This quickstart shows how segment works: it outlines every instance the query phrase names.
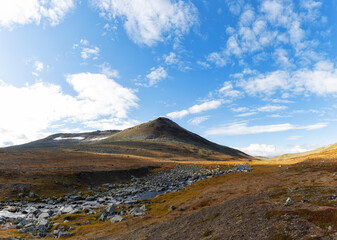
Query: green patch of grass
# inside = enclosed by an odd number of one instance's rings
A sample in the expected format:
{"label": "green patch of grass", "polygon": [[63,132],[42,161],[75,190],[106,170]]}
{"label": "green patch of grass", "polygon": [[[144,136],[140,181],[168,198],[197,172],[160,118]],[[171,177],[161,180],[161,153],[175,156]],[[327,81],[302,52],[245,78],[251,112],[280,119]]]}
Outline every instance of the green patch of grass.
{"label": "green patch of grass", "polygon": [[264,218],[269,220],[270,219],[274,216],[279,215],[280,215],[280,211],[269,211],[271,212],[267,212],[264,217]]}
{"label": "green patch of grass", "polygon": [[208,230],[206,230],[202,235],[202,237],[208,237],[212,235],[212,231]]}

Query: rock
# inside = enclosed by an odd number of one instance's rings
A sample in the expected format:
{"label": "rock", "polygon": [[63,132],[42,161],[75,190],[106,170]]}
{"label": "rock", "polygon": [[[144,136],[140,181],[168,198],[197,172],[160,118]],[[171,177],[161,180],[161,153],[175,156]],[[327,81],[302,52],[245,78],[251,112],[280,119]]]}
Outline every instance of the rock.
{"label": "rock", "polygon": [[144,213],[141,209],[137,208],[134,208],[129,211],[128,212],[129,215],[136,216],[140,216],[144,214]]}
{"label": "rock", "polygon": [[24,232],[22,233],[30,233],[35,234],[37,230],[36,230],[35,226],[30,226],[28,227],[23,229],[19,229]]}
{"label": "rock", "polygon": [[102,221],[106,220],[106,219],[108,215],[106,211],[104,209],[103,211],[98,217],[99,220]]}
{"label": "rock", "polygon": [[140,208],[140,210],[145,211],[147,211],[147,208],[145,204],[143,204]]}
{"label": "rock", "polygon": [[62,231],[58,233],[58,238],[65,237],[70,237],[74,235],[74,234],[68,232],[64,232]]}
{"label": "rock", "polygon": [[332,195],[327,198],[329,199],[327,200],[332,201],[337,199],[337,195]]}
{"label": "rock", "polygon": [[46,219],[50,217],[49,213],[45,212],[44,212],[40,214],[38,218],[38,222],[39,222],[44,219]]}
{"label": "rock", "polygon": [[15,207],[11,206],[6,210],[13,213],[17,212],[18,209]]}
{"label": "rock", "polygon": [[74,211],[73,207],[71,206],[66,206],[68,207],[64,207],[60,208],[60,212],[63,214],[68,214],[73,211]]}
{"label": "rock", "polygon": [[169,207],[169,211],[173,211],[177,208],[173,205],[172,205]]}
{"label": "rock", "polygon": [[76,195],[77,196],[73,196],[72,199],[74,201],[78,201],[83,200],[82,196]]}
{"label": "rock", "polygon": [[38,198],[38,195],[37,195],[32,192],[30,192],[28,196],[30,197],[28,198]]}
{"label": "rock", "polygon": [[89,201],[95,201],[96,199],[96,197],[94,196],[89,196],[84,200]]}
{"label": "rock", "polygon": [[47,219],[42,219],[38,221],[37,226],[37,227],[42,226],[46,227],[49,223],[49,220]]}
{"label": "rock", "polygon": [[116,215],[111,218],[110,219],[111,223],[121,222],[122,221],[127,220],[119,215]]}
{"label": "rock", "polygon": [[63,186],[65,187],[69,187],[69,184],[67,182],[63,182]]}
{"label": "rock", "polygon": [[36,228],[40,231],[40,233],[46,234],[47,232],[47,230],[46,225],[40,225]]}
{"label": "rock", "polygon": [[287,206],[293,205],[295,203],[292,198],[288,197],[286,200],[284,205]]}
{"label": "rock", "polygon": [[114,205],[110,205],[105,209],[109,215],[117,213],[116,208],[115,209]]}

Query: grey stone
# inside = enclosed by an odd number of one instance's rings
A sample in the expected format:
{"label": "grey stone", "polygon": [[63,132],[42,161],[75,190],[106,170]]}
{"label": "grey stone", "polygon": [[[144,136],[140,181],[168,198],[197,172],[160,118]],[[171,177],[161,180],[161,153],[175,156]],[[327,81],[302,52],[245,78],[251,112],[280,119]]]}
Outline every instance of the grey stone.
{"label": "grey stone", "polygon": [[115,215],[111,218],[110,219],[111,223],[115,223],[120,222],[126,220],[125,218],[120,216],[121,215]]}
{"label": "grey stone", "polygon": [[173,211],[177,208],[173,205],[172,205],[169,207],[169,211]]}
{"label": "grey stone", "polygon": [[40,214],[38,218],[38,222],[39,222],[44,219],[46,219],[50,217],[49,213],[45,212],[44,212]]}
{"label": "grey stone", "polygon": [[295,203],[292,198],[288,197],[286,200],[284,205],[287,206],[293,205]]}
{"label": "grey stone", "polygon": [[144,214],[144,213],[141,209],[137,208],[134,208],[129,211],[128,212],[129,215],[136,216],[140,216]]}
{"label": "grey stone", "polygon": [[36,194],[32,192],[30,192],[28,196],[30,197],[28,198],[37,198],[40,197]]}
{"label": "grey stone", "polygon": [[58,234],[58,238],[65,237],[70,237],[74,235],[74,234],[67,232],[60,231]]}
{"label": "grey stone", "polygon": [[37,228],[41,233],[46,234],[47,233],[47,229],[45,225],[39,225]]}
{"label": "grey stone", "polygon": [[66,207],[62,207],[60,210],[61,213],[64,214],[68,214],[74,210],[72,206],[68,206]]}
{"label": "grey stone", "polygon": [[145,211],[147,211],[147,208],[145,204],[141,206],[140,209],[140,210]]}

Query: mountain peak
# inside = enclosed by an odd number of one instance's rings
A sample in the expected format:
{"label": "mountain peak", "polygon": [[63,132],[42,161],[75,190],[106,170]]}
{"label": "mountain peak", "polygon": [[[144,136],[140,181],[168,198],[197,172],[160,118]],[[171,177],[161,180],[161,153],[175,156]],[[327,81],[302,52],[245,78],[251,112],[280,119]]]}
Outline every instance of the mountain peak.
{"label": "mountain peak", "polygon": [[168,142],[181,143],[181,144],[193,146],[198,148],[202,148],[235,156],[243,156],[247,157],[247,155],[237,150],[211,142],[204,138],[183,128],[173,121],[164,117],[160,117],[156,119],[119,132],[113,135],[109,138],[102,141],[106,142],[125,141],[147,141]]}

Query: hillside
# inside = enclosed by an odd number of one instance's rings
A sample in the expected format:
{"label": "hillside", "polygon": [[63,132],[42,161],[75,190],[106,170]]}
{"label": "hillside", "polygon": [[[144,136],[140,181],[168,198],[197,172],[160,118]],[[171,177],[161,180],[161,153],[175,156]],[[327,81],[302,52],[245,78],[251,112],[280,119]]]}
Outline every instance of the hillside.
{"label": "hillside", "polygon": [[153,142],[164,142],[177,143],[204,149],[238,157],[249,157],[248,155],[238,150],[228,147],[219,145],[215,143],[211,142],[204,138],[183,128],[174,122],[167,118],[160,117],[160,118],[116,133],[105,139],[100,142],[105,144],[109,143],[120,142],[122,141],[125,142],[148,141],[150,145]]}
{"label": "hillside", "polygon": [[268,162],[293,163],[304,162],[312,163],[325,162],[327,163],[330,162],[334,163],[337,159],[337,143],[336,143],[325,146],[309,151],[301,153],[291,154],[287,154],[275,157],[268,160]]}

